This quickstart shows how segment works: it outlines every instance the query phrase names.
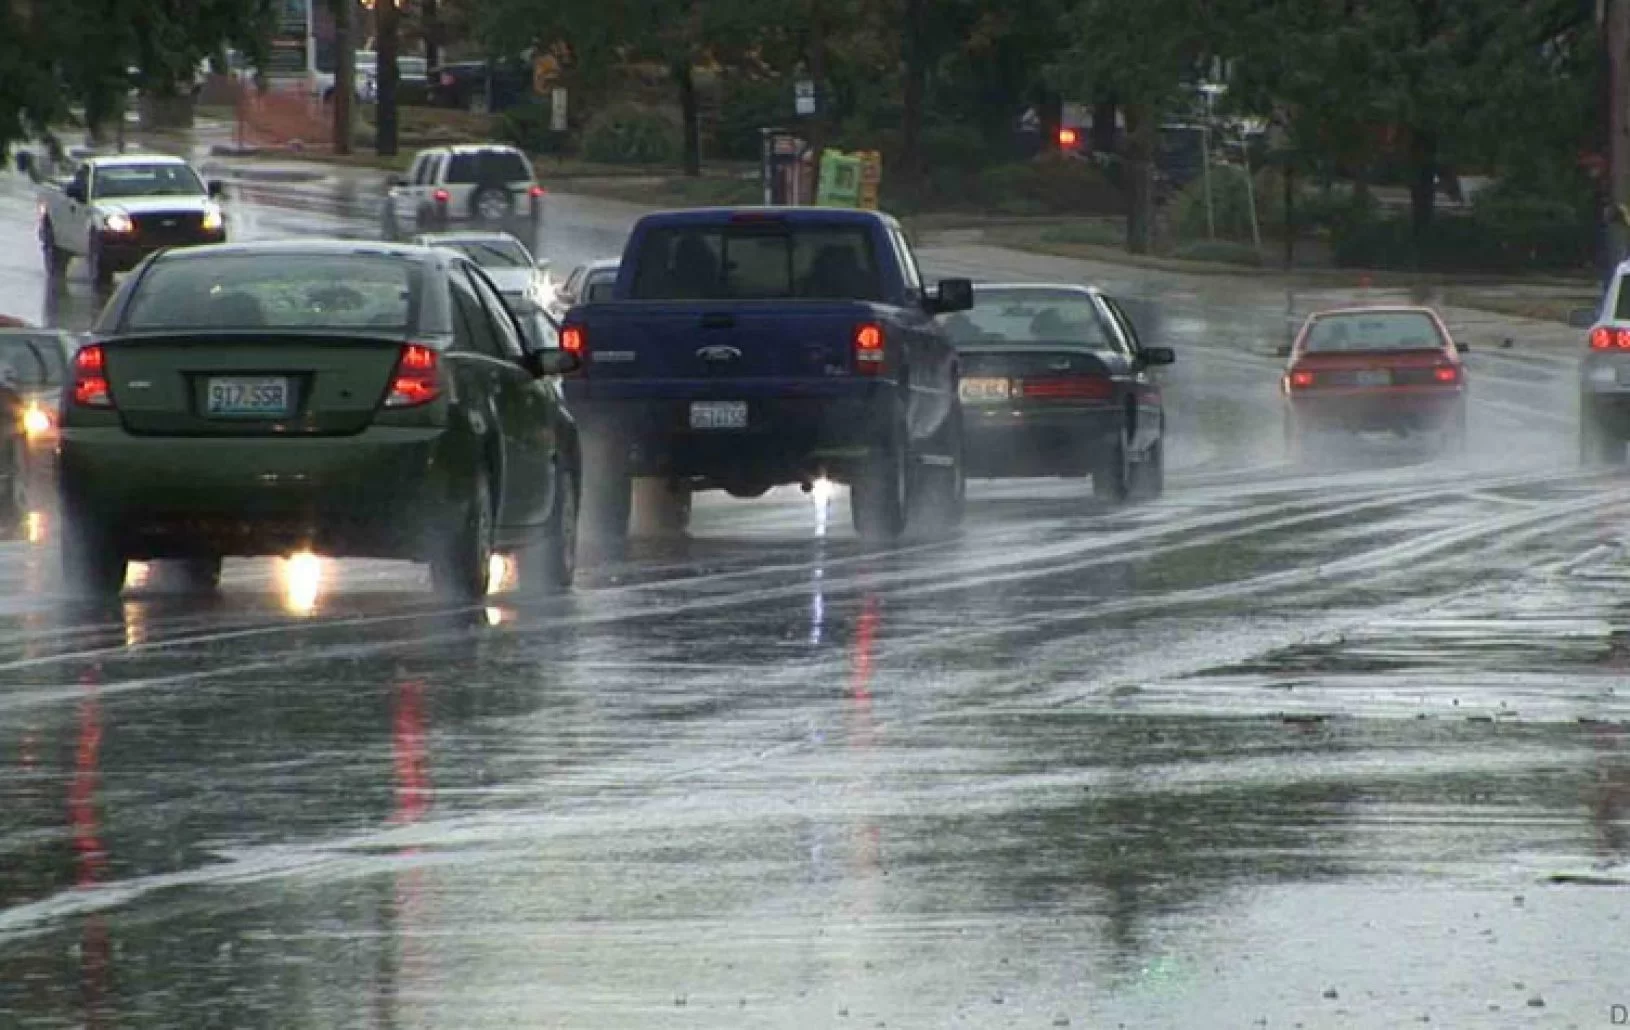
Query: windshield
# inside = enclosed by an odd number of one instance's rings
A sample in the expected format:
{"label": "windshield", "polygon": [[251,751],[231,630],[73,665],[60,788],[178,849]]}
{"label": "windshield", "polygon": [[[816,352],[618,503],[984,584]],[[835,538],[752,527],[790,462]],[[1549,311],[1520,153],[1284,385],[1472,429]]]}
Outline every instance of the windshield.
{"label": "windshield", "polygon": [[1307,353],[1437,350],[1445,346],[1435,321],[1425,313],[1415,312],[1356,313],[1319,316],[1311,323],[1302,348]]}
{"label": "windshield", "polygon": [[191,168],[185,165],[165,163],[102,166],[96,169],[94,181],[95,195],[99,198],[125,198],[174,195],[187,196],[203,195],[207,192],[202,182]]}
{"label": "windshield", "polygon": [[203,260],[185,259],[156,263],[142,279],[123,326],[130,331],[269,328],[276,329],[363,329],[394,333],[404,332],[414,321],[419,271],[415,263],[393,258],[353,255],[236,254]]}
{"label": "windshield", "polygon": [[861,227],[823,226],[791,226],[774,223],[751,223],[739,225],[689,228],[663,227],[647,231],[640,251],[633,294],[635,299],[814,299],[879,300],[884,292],[869,233]]}
{"label": "windshield", "polygon": [[517,268],[530,268],[533,263],[527,251],[516,240],[484,239],[480,240],[431,240],[431,245],[459,252],[485,268],[494,269]]}
{"label": "windshield", "polygon": [[1107,350],[1114,349],[1091,295],[1082,291],[1050,289],[980,290],[976,288],[974,306],[970,311],[941,316],[939,320],[955,344],[1004,344],[1069,343]]}
{"label": "windshield", "polygon": [[455,153],[451,158],[446,176],[446,182],[458,184],[485,183],[510,183],[531,182],[533,171],[524,157],[517,152],[505,150],[488,150],[484,151]]}
{"label": "windshield", "polygon": [[0,369],[9,369],[15,378],[16,385],[24,389],[58,388],[64,381],[66,361],[61,340],[55,333],[0,335]]}

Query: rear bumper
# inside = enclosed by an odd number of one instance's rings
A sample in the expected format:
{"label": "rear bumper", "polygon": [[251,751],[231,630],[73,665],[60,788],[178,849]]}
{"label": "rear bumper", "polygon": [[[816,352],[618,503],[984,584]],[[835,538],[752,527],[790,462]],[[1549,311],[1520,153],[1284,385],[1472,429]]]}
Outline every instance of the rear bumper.
{"label": "rear bumper", "polygon": [[67,429],[62,432],[57,472],[59,495],[66,511],[86,514],[112,530],[132,558],[195,554],[270,555],[308,547],[335,556],[406,558],[422,556],[428,529],[440,524],[456,494],[445,453],[443,430],[375,427],[355,436],[262,440],[133,436],[120,429]]}
{"label": "rear bumper", "polygon": [[888,440],[895,409],[893,388],[869,383],[851,396],[747,398],[748,428],[693,430],[690,423],[692,399],[585,397],[581,384],[568,390],[568,403],[585,435],[609,436],[628,449],[630,475],[690,479],[700,488],[739,486],[750,487],[783,485],[821,474],[846,482],[873,451]]}
{"label": "rear bumper", "polygon": [[1460,417],[1466,402],[1464,391],[1456,390],[1331,390],[1317,393],[1292,395],[1287,406],[1297,428],[1308,428],[1355,431],[1433,431]]}
{"label": "rear bumper", "polygon": [[128,234],[100,233],[97,243],[102,266],[109,271],[122,272],[131,270],[149,255],[163,249],[218,244],[226,241],[226,233],[223,229],[209,232],[200,232],[184,240],[165,242],[146,241]]}
{"label": "rear bumper", "polygon": [[971,405],[963,408],[964,458],[969,478],[1002,478],[1087,475],[1113,446],[1125,421],[1124,410],[1114,405],[1072,405],[1065,409],[1041,410],[984,409]]}

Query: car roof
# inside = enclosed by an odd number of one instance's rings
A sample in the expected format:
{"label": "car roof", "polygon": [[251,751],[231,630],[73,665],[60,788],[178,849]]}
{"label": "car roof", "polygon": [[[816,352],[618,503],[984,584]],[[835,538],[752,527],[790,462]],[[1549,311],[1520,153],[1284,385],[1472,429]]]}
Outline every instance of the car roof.
{"label": "car roof", "polygon": [[116,167],[121,166],[151,165],[187,166],[188,162],[181,158],[172,155],[158,154],[121,154],[117,155],[98,155],[86,158],[86,163],[99,167],[104,166]]}
{"label": "car roof", "polygon": [[892,228],[898,228],[899,224],[892,216],[880,211],[865,209],[806,206],[743,205],[734,207],[706,207],[671,209],[649,213],[641,218],[642,223],[654,222],[678,225],[702,225],[719,224],[736,215],[747,215],[784,220],[792,223],[865,225],[880,222]]}
{"label": "car roof", "polygon": [[223,257],[265,255],[306,256],[381,256],[439,262],[444,261],[449,252],[434,247],[366,240],[319,239],[315,240],[268,240],[173,248],[160,252],[154,260],[169,261],[207,261]]}
{"label": "car roof", "polygon": [[1054,291],[1080,293],[1097,296],[1102,294],[1102,290],[1096,286],[1084,284],[1033,282],[976,282],[972,285],[976,295],[981,292]]}
{"label": "car roof", "polygon": [[1417,305],[1360,305],[1356,306],[1332,308],[1317,311],[1307,316],[1309,320],[1328,317],[1376,314],[1422,314],[1437,319],[1439,314],[1433,308]]}
{"label": "car roof", "polygon": [[450,231],[416,234],[414,239],[434,241],[431,245],[446,242],[478,242],[509,241],[525,246],[514,234],[500,231],[490,231],[472,230],[470,231]]}

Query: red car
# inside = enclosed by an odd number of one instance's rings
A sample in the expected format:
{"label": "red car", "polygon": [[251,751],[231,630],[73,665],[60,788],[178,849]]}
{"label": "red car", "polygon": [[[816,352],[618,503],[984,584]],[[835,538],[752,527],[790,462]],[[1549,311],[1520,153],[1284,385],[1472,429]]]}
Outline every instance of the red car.
{"label": "red car", "polygon": [[1280,384],[1285,398],[1285,428],[1287,444],[1294,454],[1315,435],[1387,432],[1400,436],[1430,436],[1449,449],[1463,449],[1467,434],[1467,372],[1461,356],[1470,348],[1456,343],[1440,317],[1428,307],[1363,307],[1318,312],[1306,320],[1294,343],[1279,352],[1290,359]]}

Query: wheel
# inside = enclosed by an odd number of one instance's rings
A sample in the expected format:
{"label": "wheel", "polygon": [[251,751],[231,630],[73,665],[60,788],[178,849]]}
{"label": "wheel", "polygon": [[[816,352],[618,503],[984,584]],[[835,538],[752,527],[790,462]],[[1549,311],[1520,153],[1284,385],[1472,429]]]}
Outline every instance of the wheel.
{"label": "wheel", "polygon": [[113,284],[113,273],[103,262],[99,245],[92,243],[87,260],[89,276],[96,289],[103,292],[110,290]]}
{"label": "wheel", "polygon": [[572,469],[559,469],[556,473],[555,501],[548,525],[539,544],[536,557],[534,585],[545,593],[558,593],[569,589],[574,583],[577,564],[577,540],[580,497],[577,476]]}
{"label": "wheel", "polygon": [[449,518],[434,546],[431,558],[432,581],[437,592],[454,599],[469,602],[478,601],[486,595],[493,547],[494,518],[489,477],[485,468],[476,472],[468,497]]}
{"label": "wheel", "polygon": [[514,201],[507,188],[496,186],[483,186],[475,192],[471,200],[471,213],[485,221],[492,222],[506,219],[513,211]]}
{"label": "wheel", "polygon": [[943,453],[927,457],[913,465],[913,480],[908,484],[909,508],[908,524],[931,533],[947,533],[959,527],[965,514],[967,484],[964,457],[961,409],[958,403],[950,416],[944,436]]}
{"label": "wheel", "polygon": [[1132,474],[1130,428],[1123,424],[1107,454],[1103,456],[1093,473],[1093,487],[1095,498],[1114,504],[1124,504],[1132,494]]}
{"label": "wheel", "polygon": [[1155,500],[1164,495],[1164,438],[1163,433],[1151,447],[1146,450],[1141,461],[1136,464],[1133,471],[1135,493],[1140,499]]}
{"label": "wheel", "polygon": [[582,472],[583,505],[589,531],[603,539],[615,541],[627,538],[631,514],[633,481],[629,474],[627,445],[619,438],[606,434],[590,434],[584,441]]}
{"label": "wheel", "polygon": [[96,598],[113,597],[122,590],[126,575],[127,561],[109,530],[93,518],[76,513],[67,518],[59,538],[64,579],[70,590]]}
{"label": "wheel", "polygon": [[49,277],[54,280],[60,279],[66,274],[71,258],[69,254],[55,245],[54,231],[50,223],[46,222],[42,227],[41,240],[44,262]]}
{"label": "wheel", "polygon": [[1625,440],[1606,422],[1590,403],[1581,404],[1580,433],[1580,462],[1587,467],[1614,466],[1624,464],[1626,460]]}
{"label": "wheel", "polygon": [[856,533],[866,541],[890,542],[903,534],[906,524],[909,459],[906,432],[903,415],[897,415],[885,441],[870,454],[851,485],[851,516]]}

